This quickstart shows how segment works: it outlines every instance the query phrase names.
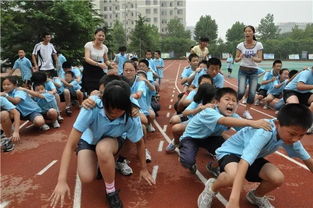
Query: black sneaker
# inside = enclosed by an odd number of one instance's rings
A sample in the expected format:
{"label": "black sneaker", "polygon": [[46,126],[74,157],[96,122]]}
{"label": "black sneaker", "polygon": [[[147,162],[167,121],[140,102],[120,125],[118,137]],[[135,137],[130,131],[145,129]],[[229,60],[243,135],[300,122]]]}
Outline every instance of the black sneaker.
{"label": "black sneaker", "polygon": [[2,138],[1,141],[1,151],[5,152],[9,152],[13,150],[14,149],[14,145],[13,143],[10,139],[6,138]]}
{"label": "black sneaker", "polygon": [[190,170],[192,174],[195,174],[197,170],[197,167],[195,163],[191,168],[188,169]]}
{"label": "black sneaker", "polygon": [[67,116],[71,116],[72,114],[72,112],[71,107],[67,107],[65,110]]}
{"label": "black sneaker", "polygon": [[106,195],[108,201],[111,208],[123,208],[123,206],[122,202],[119,197],[119,191],[117,190],[114,192],[110,193]]}
{"label": "black sneaker", "polygon": [[220,169],[219,166],[215,167],[214,168],[213,163],[211,160],[206,166],[207,171],[211,174],[216,178],[217,178],[220,173]]}

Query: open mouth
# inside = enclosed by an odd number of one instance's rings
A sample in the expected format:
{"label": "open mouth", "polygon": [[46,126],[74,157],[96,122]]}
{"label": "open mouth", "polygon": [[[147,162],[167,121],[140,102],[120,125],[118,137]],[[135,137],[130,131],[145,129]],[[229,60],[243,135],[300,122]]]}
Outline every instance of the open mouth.
{"label": "open mouth", "polygon": [[233,111],[233,107],[228,107],[227,106],[226,111],[232,113]]}

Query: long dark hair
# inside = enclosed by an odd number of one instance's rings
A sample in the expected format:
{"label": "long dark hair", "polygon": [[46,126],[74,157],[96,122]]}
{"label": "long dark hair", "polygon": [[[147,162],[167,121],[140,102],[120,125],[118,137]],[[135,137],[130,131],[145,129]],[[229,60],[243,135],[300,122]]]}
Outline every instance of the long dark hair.
{"label": "long dark hair", "polygon": [[198,103],[198,104],[202,103],[204,105],[210,102],[211,102],[215,95],[216,90],[213,85],[206,83],[204,83],[200,85],[197,91],[197,92],[194,97],[194,102]]}
{"label": "long dark hair", "polygon": [[[250,25],[246,26],[245,26],[243,31],[245,31],[246,28],[250,28],[253,32],[255,35],[255,31],[256,32],[254,27]],[[253,40],[257,41],[257,40],[254,34],[253,36]]]}
{"label": "long dark hair", "polygon": [[130,86],[125,81],[119,80],[113,80],[106,85],[103,95],[102,100],[104,104],[105,110],[112,109],[117,109],[124,110],[126,115],[126,122],[129,117],[131,117],[131,109],[132,105],[130,99]]}

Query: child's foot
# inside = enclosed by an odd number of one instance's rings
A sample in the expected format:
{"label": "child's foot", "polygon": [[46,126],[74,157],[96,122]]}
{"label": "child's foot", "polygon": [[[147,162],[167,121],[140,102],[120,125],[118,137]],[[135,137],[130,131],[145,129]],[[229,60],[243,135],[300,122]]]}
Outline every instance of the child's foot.
{"label": "child's foot", "polygon": [[123,206],[122,202],[119,197],[119,192],[117,189],[115,192],[109,193],[106,195],[108,201],[111,208],[123,208]]}
{"label": "child's foot", "polygon": [[268,109],[269,109],[268,103],[267,105],[266,103],[263,107],[263,109],[267,110]]}
{"label": "child's foot", "polygon": [[177,146],[177,145],[174,144],[174,138],[171,142],[171,144],[170,142],[166,148],[166,152],[168,153],[172,153],[176,151],[175,150]]}
{"label": "child's foot", "polygon": [[71,116],[72,114],[72,112],[71,107],[67,106],[69,107],[66,107],[65,111],[67,116]]}
{"label": "child's foot", "polygon": [[40,128],[42,131],[46,131],[50,129],[50,128],[47,124],[43,124]]}
{"label": "child's foot", "polygon": [[255,196],[255,190],[248,192],[246,196],[246,198],[251,204],[256,205],[259,207],[266,208],[275,208],[270,202],[269,200],[273,200],[274,199],[265,196],[261,197],[259,197]]}
{"label": "child's foot", "polygon": [[245,96],[242,100],[242,104],[246,104],[247,102],[247,98]]}
{"label": "child's foot", "polygon": [[217,193],[213,192],[211,188],[216,179],[212,178],[210,178],[206,183],[203,192],[199,195],[198,200],[198,208],[207,208],[211,207],[212,201],[214,197],[216,194]]}
{"label": "child's foot", "polygon": [[155,132],[155,128],[151,125],[153,124],[149,124],[147,127],[147,131],[150,132]]}
{"label": "child's foot", "polygon": [[260,100],[258,99],[256,99],[254,103],[255,107],[256,106],[260,105]]}
{"label": "child's foot", "polygon": [[58,115],[57,119],[59,123],[62,123],[64,120],[64,118],[60,115]]}
{"label": "child's foot", "polygon": [[129,176],[133,174],[133,172],[132,168],[128,165],[130,163],[126,158],[122,161],[117,161],[116,164],[116,168],[121,174],[125,176]]}
{"label": "child's foot", "polygon": [[60,128],[60,124],[59,124],[58,120],[56,120],[52,123],[52,127],[55,128]]}
{"label": "child's foot", "polygon": [[152,161],[151,154],[148,149],[145,149],[146,162],[149,163]]}
{"label": "child's foot", "polygon": [[245,112],[244,110],[243,117],[249,120],[252,120],[253,118],[250,113],[250,112],[246,110]]}
{"label": "child's foot", "polygon": [[1,151],[5,152],[9,152],[13,150],[14,149],[14,145],[12,141],[8,138],[4,137],[5,138],[1,138],[1,144],[0,142],[1,147]]}

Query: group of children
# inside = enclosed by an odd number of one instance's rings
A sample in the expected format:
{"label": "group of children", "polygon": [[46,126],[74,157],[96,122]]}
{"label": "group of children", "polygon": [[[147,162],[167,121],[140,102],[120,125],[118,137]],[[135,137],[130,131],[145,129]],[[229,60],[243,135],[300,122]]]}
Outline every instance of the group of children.
{"label": "group of children", "polygon": [[[266,72],[255,99],[257,105],[261,100],[265,105],[265,109],[269,108],[270,104],[275,98],[283,99],[283,103],[278,101],[279,105],[275,105],[279,111],[276,119],[264,120],[251,120],[241,118],[236,112],[239,102],[237,92],[231,88],[224,87],[224,77],[220,71],[221,63],[219,59],[213,58],[199,63],[197,55],[191,54],[189,58],[190,65],[183,70],[181,77],[181,82],[185,91],[180,95],[175,107],[177,114],[171,118],[173,141],[165,148],[168,153],[179,151],[179,160],[183,167],[187,168],[193,173],[197,172],[196,160],[198,151],[200,147],[207,150],[214,160],[206,165],[207,170],[215,177],[208,180],[203,191],[198,197],[198,207],[203,208],[211,207],[213,197],[223,188],[233,186],[228,207],[239,207],[239,198],[244,178],[252,182],[261,182],[256,190],[250,191],[247,195],[247,201],[259,207],[273,207],[265,195],[279,186],[283,183],[283,174],[279,169],[264,158],[275,151],[281,146],[286,150],[289,156],[301,158],[312,173],[313,171],[313,161],[310,155],[304,148],[299,140],[307,133],[311,133],[313,116],[313,68],[309,68],[300,72],[284,69],[280,60],[275,60],[271,72]],[[233,126],[236,132],[232,137],[224,133]]]}
{"label": "group of children", "polygon": [[[313,69],[308,69],[288,77],[288,70],[281,67],[281,61],[274,61],[272,71],[266,73],[256,99],[264,102],[268,106],[274,98],[282,98],[287,105],[280,107],[277,119],[250,120],[241,118],[236,112],[239,102],[237,93],[233,88],[224,87],[224,77],[221,71],[221,61],[217,58],[199,61],[199,57],[192,53],[189,57],[190,66],[186,67],[182,73],[181,80],[184,90],[175,106],[177,114],[171,118],[173,140],[165,149],[169,153],[179,150],[179,160],[183,167],[187,168],[193,173],[197,172],[196,160],[199,147],[204,148],[214,157],[214,161],[207,164],[207,169],[218,179],[212,178],[205,183],[205,188],[198,198],[198,208],[211,207],[212,200],[218,191],[226,187],[233,186],[228,207],[239,207],[239,198],[244,178],[252,182],[260,182],[258,189],[248,192],[247,197],[249,202],[260,207],[273,207],[265,195],[283,183],[283,174],[279,169],[264,158],[282,146],[289,155],[302,159],[307,167],[313,172],[313,160],[299,140],[312,128],[313,96]],[[8,141],[19,141],[19,128],[20,120],[30,120],[33,124],[44,130],[49,129],[48,123],[55,128],[60,127],[59,122],[63,120],[60,113],[60,102],[65,101],[65,111],[68,116],[72,113],[73,98],[77,100],[81,109],[70,134],[62,156],[58,182],[51,197],[51,205],[64,204],[64,197],[69,191],[67,176],[72,151],[77,151],[78,174],[82,182],[87,183],[102,175],[105,186],[106,194],[110,207],[124,207],[115,186],[115,174],[116,168],[124,175],[132,175],[132,170],[127,164],[127,152],[123,146],[127,139],[136,144],[141,167],[140,176],[151,185],[155,183],[148,170],[146,163],[152,160],[150,153],[146,147],[147,133],[155,131],[152,125],[156,113],[152,106],[151,102],[157,95],[163,75],[164,62],[160,57],[160,52],[156,51],[154,60],[151,51],[146,51],[146,59],[121,60],[116,63],[123,62],[122,69],[115,73],[104,76],[100,81],[98,90],[91,92],[89,98],[84,100],[84,95],[80,88],[81,74],[67,62],[62,63],[62,68],[56,75],[48,76],[43,72],[34,72],[29,80],[33,83],[30,90],[27,85],[18,87],[16,78],[10,76],[2,79],[1,106],[1,124],[7,138],[2,144],[2,150],[7,151],[13,150]],[[237,131],[232,137],[224,133],[232,127]],[[14,129],[12,134],[12,121],[14,121]]]}

